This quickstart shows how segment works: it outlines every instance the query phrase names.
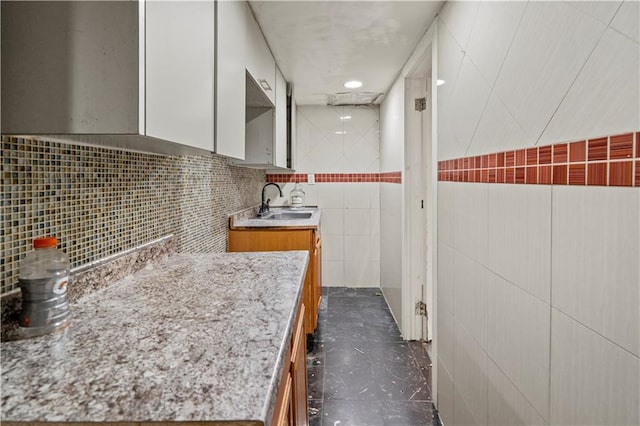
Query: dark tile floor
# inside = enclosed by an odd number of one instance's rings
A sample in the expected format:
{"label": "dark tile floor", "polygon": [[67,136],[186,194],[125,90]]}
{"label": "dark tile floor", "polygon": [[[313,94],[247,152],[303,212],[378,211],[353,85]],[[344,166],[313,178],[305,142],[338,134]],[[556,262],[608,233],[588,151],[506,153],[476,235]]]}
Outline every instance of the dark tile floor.
{"label": "dark tile floor", "polygon": [[431,362],[421,342],[404,342],[379,288],[338,288],[324,287],[318,327],[314,335],[308,337],[308,374],[310,421],[311,426],[374,426],[378,425],[401,426],[437,425],[434,415],[430,386]]}

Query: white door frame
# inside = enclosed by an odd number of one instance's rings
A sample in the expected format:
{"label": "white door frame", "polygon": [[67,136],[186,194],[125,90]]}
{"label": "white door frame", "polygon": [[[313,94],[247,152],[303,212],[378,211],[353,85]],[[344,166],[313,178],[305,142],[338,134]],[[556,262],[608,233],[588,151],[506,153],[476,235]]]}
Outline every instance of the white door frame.
{"label": "white door frame", "polygon": [[[403,241],[402,294],[403,336],[408,340],[416,340],[424,338],[427,327],[423,327],[422,317],[415,315],[415,302],[430,299],[431,309],[429,313],[432,333],[428,338],[432,340],[430,354],[432,363],[436,366],[438,344],[437,331],[437,140],[437,17],[419,43],[411,56],[401,71],[400,77],[406,79],[420,76],[415,74],[425,62],[431,61],[430,75],[421,75],[430,83],[430,87],[424,86],[428,93],[427,113],[431,113],[431,132],[430,143],[425,147],[409,146],[409,144],[422,144],[423,137],[413,138],[408,137],[416,132],[405,127],[405,170],[409,175],[406,181],[403,175]],[[425,163],[420,174],[424,177],[426,185],[411,185],[407,180],[413,178],[407,155],[420,152],[424,155],[422,159]],[[426,237],[426,252],[412,249],[411,238],[414,232],[419,232]],[[432,369],[432,394],[437,406],[437,368]],[[407,115],[412,112],[414,99],[405,99],[405,123],[407,123]],[[425,199],[423,212],[411,207],[411,204],[416,200]],[[415,265],[421,266],[423,282],[415,282]],[[415,229],[417,222],[414,216],[425,217],[421,229]],[[405,97],[411,83],[405,79]]]}

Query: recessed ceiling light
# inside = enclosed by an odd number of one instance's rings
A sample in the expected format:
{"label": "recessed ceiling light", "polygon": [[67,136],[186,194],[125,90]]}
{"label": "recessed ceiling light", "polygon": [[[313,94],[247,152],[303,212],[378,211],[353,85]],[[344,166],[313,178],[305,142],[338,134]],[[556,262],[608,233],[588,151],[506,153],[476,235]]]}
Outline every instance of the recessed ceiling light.
{"label": "recessed ceiling light", "polygon": [[441,85],[445,84],[445,80],[438,79],[437,82],[437,86],[441,86]]}
{"label": "recessed ceiling light", "polygon": [[336,131],[335,134],[342,135],[348,133],[345,131]]}
{"label": "recessed ceiling light", "polygon": [[340,119],[343,120],[350,120],[352,117],[348,115],[344,115],[346,116],[341,116]]}
{"label": "recessed ceiling light", "polygon": [[360,81],[354,80],[350,81],[349,81],[344,84],[344,87],[351,89],[359,88],[364,84]]}

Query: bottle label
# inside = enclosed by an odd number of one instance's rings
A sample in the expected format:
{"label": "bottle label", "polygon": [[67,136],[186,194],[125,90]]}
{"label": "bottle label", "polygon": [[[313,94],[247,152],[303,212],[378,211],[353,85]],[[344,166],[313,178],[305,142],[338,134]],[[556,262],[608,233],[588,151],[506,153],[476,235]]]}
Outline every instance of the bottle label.
{"label": "bottle label", "polygon": [[66,275],[56,280],[52,292],[59,295],[66,293],[67,289],[67,285],[69,277],[70,276]]}

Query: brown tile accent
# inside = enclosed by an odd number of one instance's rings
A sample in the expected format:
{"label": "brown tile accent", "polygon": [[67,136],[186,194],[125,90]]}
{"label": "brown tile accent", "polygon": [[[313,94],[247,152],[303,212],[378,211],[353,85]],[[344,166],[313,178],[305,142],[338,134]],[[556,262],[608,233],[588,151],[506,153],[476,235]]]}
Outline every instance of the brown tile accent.
{"label": "brown tile accent", "polygon": [[490,154],[489,157],[489,168],[495,168],[496,166],[496,154]]}
{"label": "brown tile accent", "polygon": [[624,161],[622,162],[613,162],[609,164],[609,186],[632,186],[632,169],[633,161]]}
{"label": "brown tile accent", "polygon": [[569,179],[568,183],[571,185],[585,185],[586,177],[586,164],[569,164]]}
{"label": "brown tile accent", "polygon": [[[640,132],[633,132],[572,142],[543,146],[455,159],[445,160],[438,163],[438,176],[440,180],[494,183],[556,184],[565,185],[640,186],[640,168],[631,158],[634,154],[640,158]],[[336,174],[316,175],[317,182],[388,182],[401,183],[401,172],[395,172],[394,177],[372,174]],[[306,174],[294,175],[268,175],[269,180],[281,182],[306,181]]]}
{"label": "brown tile accent", "polygon": [[589,163],[587,173],[587,185],[603,186],[607,186],[608,171],[607,166],[609,165],[606,163]]}
{"label": "brown tile accent", "polygon": [[637,160],[635,163],[635,187],[640,187],[640,160]]}
{"label": "brown tile accent", "polygon": [[552,155],[552,146],[545,146],[539,148],[539,164],[549,164],[551,163]]}
{"label": "brown tile accent", "polygon": [[538,182],[538,178],[537,174],[538,170],[537,166],[530,166],[526,168],[525,183],[528,184],[537,184]]}
{"label": "brown tile accent", "polygon": [[569,143],[569,162],[584,162],[586,159],[586,141],[581,141],[577,142]]}
{"label": "brown tile accent", "polygon": [[529,165],[537,165],[538,163],[538,149],[537,147],[535,148],[530,148],[526,150],[526,164]]}
{"label": "brown tile accent", "polygon": [[505,183],[515,183],[515,169],[510,167],[505,169]]}
{"label": "brown tile accent", "polygon": [[568,144],[564,143],[553,145],[553,164],[557,164],[566,163],[568,159]]}
{"label": "brown tile accent", "polygon": [[608,141],[606,137],[602,138],[594,139],[589,140],[588,147],[588,161],[607,160],[607,141]]}
{"label": "brown tile accent", "polygon": [[541,184],[551,184],[552,182],[552,166],[548,165],[550,166],[539,166],[538,169],[538,183]]}
{"label": "brown tile accent", "polygon": [[553,168],[553,184],[559,184],[563,185],[567,184],[567,165],[554,165]]}
{"label": "brown tile accent", "polygon": [[515,152],[513,151],[509,151],[505,153],[505,166],[507,167],[511,167],[515,166]]}
{"label": "brown tile accent", "polygon": [[633,133],[629,133],[627,134],[619,135],[610,137],[610,159],[631,159],[633,156]]}

